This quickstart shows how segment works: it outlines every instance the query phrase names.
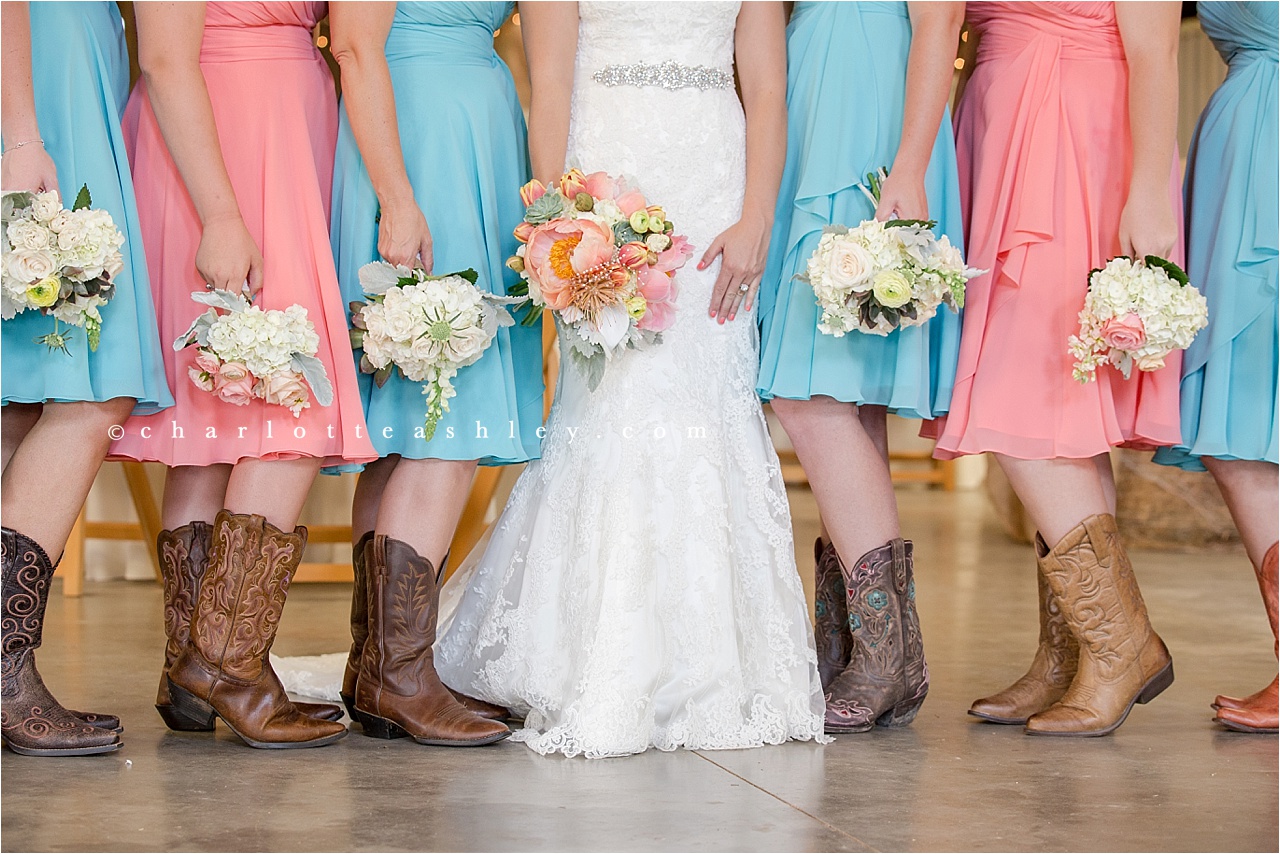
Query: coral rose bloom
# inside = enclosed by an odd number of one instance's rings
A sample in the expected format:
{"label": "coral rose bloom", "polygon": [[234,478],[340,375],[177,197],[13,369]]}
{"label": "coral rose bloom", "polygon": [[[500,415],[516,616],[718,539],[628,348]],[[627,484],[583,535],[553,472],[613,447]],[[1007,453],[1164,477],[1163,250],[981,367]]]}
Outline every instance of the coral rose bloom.
{"label": "coral rose bloom", "polygon": [[614,240],[611,231],[603,225],[587,219],[571,220],[557,219],[538,227],[529,238],[525,258],[525,264],[531,281],[539,290],[546,304],[553,310],[562,310],[570,304],[572,295],[571,280],[580,273],[611,260],[614,249]]}

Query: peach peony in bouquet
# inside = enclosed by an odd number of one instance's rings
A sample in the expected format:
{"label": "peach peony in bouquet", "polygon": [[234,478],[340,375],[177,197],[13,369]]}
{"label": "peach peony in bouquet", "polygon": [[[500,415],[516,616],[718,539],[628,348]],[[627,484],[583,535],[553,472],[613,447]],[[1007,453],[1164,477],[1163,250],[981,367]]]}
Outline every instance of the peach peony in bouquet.
{"label": "peach peony in bouquet", "polygon": [[544,307],[553,311],[572,358],[584,370],[591,388],[598,386],[606,362],[628,347],[639,349],[659,342],[674,320],[676,288],[674,274],[694,252],[686,238],[676,234],[662,207],[650,205],[640,191],[601,171],[587,175],[575,169],[562,176],[557,185],[550,188],[535,180],[520,188],[527,215],[514,234],[522,245],[508,263],[524,280],[509,292],[526,298],[524,324],[535,323]]}

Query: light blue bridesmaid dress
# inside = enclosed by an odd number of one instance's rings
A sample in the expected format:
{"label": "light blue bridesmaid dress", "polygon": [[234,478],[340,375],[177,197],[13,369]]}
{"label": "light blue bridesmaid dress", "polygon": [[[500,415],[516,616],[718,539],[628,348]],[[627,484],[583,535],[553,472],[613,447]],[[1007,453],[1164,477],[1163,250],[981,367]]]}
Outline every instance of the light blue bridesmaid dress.
{"label": "light blue bridesmaid dress", "polygon": [[30,310],[0,324],[0,396],[4,404],[55,401],[103,401],[118,397],[135,398],[137,414],[150,414],[173,405],[164,370],[128,160],[121,128],[121,115],[127,100],[130,72],[122,20],[115,2],[38,2],[30,4],[33,85],[38,126],[46,148],[55,163],[64,204],[70,205],[83,184],[89,186],[94,207],[107,210],[126,237],[123,271],[115,278],[116,294],[100,311],[103,319],[99,348],[91,354],[84,329],[73,329],[67,353],[53,351],[33,340],[54,330],[54,318]]}
{"label": "light blue bridesmaid dress", "polygon": [[[493,49],[494,34],[515,6],[505,2],[400,2],[386,44],[404,161],[416,198],[432,232],[436,275],[475,268],[480,288],[501,294],[517,278],[503,264],[518,246],[512,233],[525,214],[517,191],[529,177],[524,119],[510,72]],[[426,407],[421,385],[395,374],[379,389],[368,374],[359,375],[370,436],[380,456],[480,461],[489,465],[522,462],[538,456],[543,409],[541,328],[517,326],[502,329],[489,350],[476,363],[461,370],[454,381],[457,392],[430,442],[415,434],[422,426]],[[365,299],[358,281],[358,268],[378,258],[378,203],[351,129],[343,99],[335,164],[331,235],[343,297],[349,302]]]}
{"label": "light blue bridesmaid dress", "polygon": [[1230,67],[1226,79],[1211,97],[1199,121],[1189,152],[1186,182],[1187,261],[1189,277],[1207,298],[1209,323],[1185,353],[1181,386],[1182,445],[1157,451],[1155,462],[1204,471],[1200,457],[1277,462],[1278,368],[1278,298],[1280,232],[1280,136],[1277,99],[1279,5],[1275,2],[1200,2],[1196,7],[1202,26]]}
{"label": "light blue bridesmaid dress", "polygon": [[[837,338],[818,331],[819,310],[811,288],[793,277],[804,271],[826,225],[855,225],[874,216],[874,207],[857,186],[871,170],[891,166],[900,141],[911,30],[905,2],[797,2],[787,29],[788,67],[788,152],[777,205],[770,254],[760,291],[761,361],[758,390],[763,398],[807,399],[819,394],[847,402],[883,405],[903,416],[931,418],[947,412],[956,368],[960,327],[959,316],[943,306],[931,322],[883,337],[855,332]],[[963,248],[956,157],[948,112],[941,124],[925,178],[930,214],[954,245]]]}

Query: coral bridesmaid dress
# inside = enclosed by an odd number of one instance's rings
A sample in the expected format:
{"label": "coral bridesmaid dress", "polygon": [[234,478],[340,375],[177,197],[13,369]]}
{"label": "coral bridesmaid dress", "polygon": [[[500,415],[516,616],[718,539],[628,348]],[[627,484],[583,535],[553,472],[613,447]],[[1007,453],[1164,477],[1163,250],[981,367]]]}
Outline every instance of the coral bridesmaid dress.
{"label": "coral bridesmaid dress", "polygon": [[[968,3],[966,17],[980,35],[976,65],[956,111],[956,138],[970,265],[991,271],[969,282],[957,374],[949,416],[925,425],[924,434],[938,438],[936,457],[945,458],[990,451],[1024,459],[1087,458],[1119,445],[1144,448],[1176,444],[1179,440],[1178,393],[1181,359],[1175,352],[1161,371],[1134,374],[1129,381],[1110,366],[1099,369],[1096,383],[1074,382],[1067,340],[1077,329],[1090,271],[1120,253],[1118,226],[1130,182],[1132,149],[1128,115],[1128,69],[1112,3]],[[1181,208],[1176,155],[1170,173],[1169,192],[1179,216]],[[1181,262],[1181,240],[1170,259]]]}
{"label": "coral bridesmaid dress", "polygon": [[[518,277],[503,265],[518,246],[512,232],[525,214],[517,191],[529,176],[524,119],[510,72],[493,49],[494,34],[515,6],[506,2],[400,2],[386,44],[405,168],[432,233],[436,275],[475,268],[481,289],[502,294]],[[516,326],[499,330],[495,341],[478,362],[461,370],[454,382],[457,394],[429,443],[421,434],[425,408],[421,383],[409,382],[396,373],[379,389],[367,373],[358,376],[372,441],[381,456],[467,460],[496,464],[523,462],[538,456],[543,409],[541,327]],[[344,302],[364,301],[357,270],[378,257],[378,202],[343,107],[340,118],[334,185],[332,240]]]}
{"label": "coral bridesmaid dress", "polygon": [[32,76],[37,120],[46,149],[56,165],[64,203],[69,205],[83,184],[89,186],[95,207],[107,210],[126,238],[123,270],[115,277],[116,295],[101,311],[103,322],[99,347],[91,353],[83,330],[73,330],[67,353],[55,352],[33,340],[53,330],[54,319],[30,310],[2,324],[3,403],[38,403],[48,401],[104,401],[121,396],[137,399],[137,413],[153,413],[174,404],[165,376],[137,208],[120,121],[128,93],[129,65],[121,16],[114,3],[100,2],[43,2],[31,4]]}
{"label": "coral bridesmaid dress", "polygon": [[1209,301],[1209,327],[1197,337],[1185,355],[1181,388],[1182,444],[1156,453],[1155,462],[1203,471],[1199,457],[1277,462],[1277,415],[1280,411],[1278,309],[1280,246],[1277,205],[1280,194],[1280,129],[1277,100],[1279,6],[1274,2],[1207,2],[1196,5],[1201,24],[1229,66],[1227,78],[1211,98],[1199,121],[1189,154],[1186,184],[1189,276]]}
{"label": "coral bridesmaid dress", "polygon": [[[787,28],[788,60],[788,148],[772,236],[772,248],[760,291],[761,363],[758,391],[763,398],[807,399],[819,394],[850,403],[883,405],[903,416],[931,419],[948,411],[959,343],[960,317],[944,307],[924,326],[903,329],[884,337],[853,332],[838,338],[818,332],[819,309],[811,288],[793,277],[802,273],[826,226],[836,223],[852,226],[874,216],[874,207],[858,187],[868,172],[892,165],[901,138],[911,26],[905,2],[799,2]],[[955,246],[963,247],[956,155],[948,119],[939,130],[925,180],[931,216]]]}
{"label": "coral bridesmaid dress", "polygon": [[177,407],[161,415],[131,418],[112,450],[113,457],[157,461],[173,466],[233,463],[245,458],[274,459],[322,457],[332,464],[369,461],[377,457],[367,436],[349,344],[347,321],[329,244],[328,217],[337,121],[336,97],[330,71],[311,41],[311,29],[327,8],[316,2],[208,2],[200,62],[211,101],[221,149],[245,224],[264,257],[264,285],[256,303],[266,309],[283,309],[296,302],[306,308],[320,338],[318,354],[334,387],[334,403],[326,407],[313,400],[296,420],[286,408],[256,400],[245,406],[234,406],[198,389],[187,376],[196,348],[173,351],[170,345],[205,308],[189,298],[205,286],[193,263],[201,235],[200,223],[181,177],[168,152],[142,83],[133,91],[125,117],[143,232],[159,315],[166,370]]}

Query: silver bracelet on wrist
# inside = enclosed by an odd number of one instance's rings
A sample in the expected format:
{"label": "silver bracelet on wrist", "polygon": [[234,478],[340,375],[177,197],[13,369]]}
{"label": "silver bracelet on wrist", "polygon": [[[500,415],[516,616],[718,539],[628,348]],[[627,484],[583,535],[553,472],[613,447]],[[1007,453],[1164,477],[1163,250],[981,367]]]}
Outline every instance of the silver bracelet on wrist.
{"label": "silver bracelet on wrist", "polygon": [[27,140],[10,145],[4,147],[6,151],[13,151],[30,144],[39,144],[42,148],[44,145],[44,140],[40,138],[36,138]]}

